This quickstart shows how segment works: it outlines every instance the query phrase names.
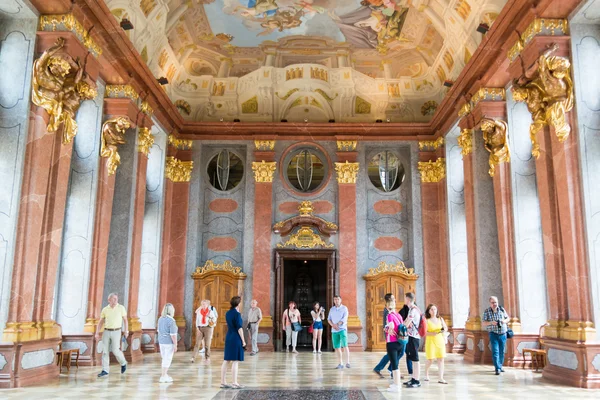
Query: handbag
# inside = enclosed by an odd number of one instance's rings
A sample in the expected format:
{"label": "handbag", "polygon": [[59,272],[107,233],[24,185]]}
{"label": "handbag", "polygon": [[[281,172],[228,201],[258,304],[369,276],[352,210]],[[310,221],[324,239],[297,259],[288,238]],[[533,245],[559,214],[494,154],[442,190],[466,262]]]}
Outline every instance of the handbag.
{"label": "handbag", "polygon": [[314,326],[313,328],[314,323],[308,326],[308,333],[311,334],[314,332]]}
{"label": "handbag", "polygon": [[[507,339],[509,339],[513,338],[514,334],[513,330],[509,327],[507,327],[507,329],[506,333]],[[503,307],[500,307],[501,311],[505,314],[506,314],[506,312]]]}
{"label": "handbag", "polygon": [[292,325],[292,331],[297,332],[302,331],[303,328],[299,322],[293,322]]}

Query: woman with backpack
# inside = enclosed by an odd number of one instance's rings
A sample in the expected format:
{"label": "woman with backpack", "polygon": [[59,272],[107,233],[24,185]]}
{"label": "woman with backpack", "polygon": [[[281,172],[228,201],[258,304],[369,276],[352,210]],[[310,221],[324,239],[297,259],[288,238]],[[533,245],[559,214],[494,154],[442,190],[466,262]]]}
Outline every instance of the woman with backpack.
{"label": "woman with backpack", "polygon": [[399,369],[399,361],[404,354],[406,344],[408,343],[407,330],[406,326],[403,323],[403,319],[396,310],[396,303],[394,298],[391,298],[386,301],[386,307],[388,312],[386,320],[385,330],[386,336],[386,348],[388,356],[390,360],[390,366],[393,376],[393,383],[389,386],[388,391],[396,393],[400,392],[401,387],[400,382],[401,377]]}
{"label": "woman with backpack", "polygon": [[288,309],[285,310],[283,316],[283,329],[286,333],[286,352],[289,352],[289,346],[292,345],[292,353],[298,353],[296,350],[298,332],[302,330],[301,323],[301,316],[299,311],[294,301],[290,301],[288,304]]}
{"label": "woman with backpack", "polygon": [[216,309],[210,305],[210,300],[201,300],[201,306],[195,311],[196,315],[196,325],[197,329],[196,334],[196,341],[190,362],[194,363],[197,355],[199,347],[202,341],[204,341],[204,351],[206,360],[210,359],[211,340],[212,342],[213,331],[217,321],[218,315]]}
{"label": "woman with backpack", "polygon": [[426,310],[425,315],[427,322],[427,328],[425,348],[426,354],[425,381],[429,381],[429,370],[434,360],[437,360],[439,375],[438,383],[447,384],[447,381],[444,380],[444,359],[446,355],[446,341],[444,336],[447,331],[448,333],[448,328],[444,320],[439,316],[437,306],[434,304],[429,304]]}

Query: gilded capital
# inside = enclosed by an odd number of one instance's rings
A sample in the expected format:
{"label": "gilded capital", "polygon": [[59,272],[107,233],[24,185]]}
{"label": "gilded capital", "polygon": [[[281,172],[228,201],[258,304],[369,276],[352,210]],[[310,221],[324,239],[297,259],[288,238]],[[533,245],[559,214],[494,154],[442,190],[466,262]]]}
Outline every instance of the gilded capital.
{"label": "gilded capital", "polygon": [[418,163],[418,169],[421,174],[421,181],[424,183],[436,183],[441,181],[446,176],[445,169],[445,158],[438,158],[435,162],[431,161]]}
{"label": "gilded capital", "polygon": [[471,106],[470,102],[467,102],[459,109],[458,113],[458,117],[461,118],[467,115],[471,112]]}
{"label": "gilded capital", "polygon": [[102,127],[101,142],[101,148],[100,153],[101,157],[107,158],[107,166],[108,174],[111,175],[115,174],[117,168],[120,163],[120,156],[117,151],[119,145],[126,143],[124,137],[126,130],[130,128],[131,124],[130,118],[119,116],[105,121]]}
{"label": "gilded capital", "polygon": [[48,15],[41,15],[39,21],[39,31],[68,31],[74,33],[78,40],[92,53],[94,57],[99,57],[102,53],[102,49],[91,37],[88,30],[84,29],[82,24],[73,16],[75,15],[68,13],[70,14]]}
{"label": "gilded capital", "polygon": [[419,141],[419,150],[424,151],[424,150],[429,151],[434,151],[436,150],[444,144],[444,138],[441,136],[435,140],[425,141]]}
{"label": "gilded capital", "polygon": [[140,111],[141,111],[145,114],[151,117],[153,115],[154,111],[153,109],[147,101],[142,101],[141,105],[140,106]]}
{"label": "gilded capital", "polygon": [[460,134],[458,138],[458,143],[461,148],[461,153],[463,156],[467,155],[471,153],[473,149],[473,133],[472,129],[463,129]]}
{"label": "gilded capital", "polygon": [[474,109],[480,101],[504,101],[506,98],[506,92],[504,88],[480,88],[473,96],[471,99],[471,108]]}
{"label": "gilded capital", "polygon": [[255,149],[261,151],[272,151],[274,148],[275,144],[275,140],[256,140],[254,141],[255,147]]}
{"label": "gilded capital", "polygon": [[335,162],[335,169],[337,173],[337,180],[339,184],[355,184],[356,182],[358,172],[359,168],[359,162],[351,163],[347,161],[344,163]]}
{"label": "gilded capital", "polygon": [[138,101],[139,95],[135,89],[130,85],[107,85],[105,91],[105,98],[130,98],[133,102]]}
{"label": "gilded capital", "polygon": [[174,182],[189,182],[191,179],[191,174],[193,167],[193,161],[182,161],[174,157],[170,156],[166,158],[165,174],[167,178]]}
{"label": "gilded capital", "polygon": [[269,183],[273,181],[274,173],[276,169],[276,162],[267,162],[263,160],[260,162],[252,162],[252,169],[255,175],[255,182],[260,183]]}
{"label": "gilded capital", "polygon": [[551,36],[559,36],[568,34],[568,23],[567,19],[548,19],[536,18],[523,32],[521,36],[509,50],[507,56],[511,62],[515,60],[524,49],[526,45],[532,41],[534,37],[538,35]]}
{"label": "gilded capital", "polygon": [[510,153],[507,136],[508,134],[508,127],[505,121],[484,118],[481,123],[480,129],[481,129],[483,136],[485,148],[490,153],[489,160],[489,175],[494,178],[496,165],[506,162],[510,162]]}
{"label": "gilded capital", "polygon": [[337,150],[340,151],[355,151],[357,146],[357,141],[355,140],[338,140],[337,143]]}
{"label": "gilded capital", "polygon": [[154,137],[151,132],[149,128],[143,127],[139,129],[138,138],[138,151],[144,154],[148,157],[152,146],[154,143]]}
{"label": "gilded capital", "polygon": [[192,149],[193,141],[191,140],[180,139],[176,137],[172,134],[171,133],[168,137],[168,143],[173,147],[180,150],[185,150]]}

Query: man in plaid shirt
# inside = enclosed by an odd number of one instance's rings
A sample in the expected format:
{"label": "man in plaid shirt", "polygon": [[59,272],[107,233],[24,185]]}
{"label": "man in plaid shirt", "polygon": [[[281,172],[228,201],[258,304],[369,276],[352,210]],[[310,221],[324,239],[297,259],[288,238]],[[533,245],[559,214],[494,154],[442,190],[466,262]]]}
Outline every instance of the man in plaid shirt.
{"label": "man in plaid shirt", "polygon": [[489,300],[490,304],[490,307],[484,311],[482,325],[488,329],[492,352],[492,356],[496,375],[500,375],[500,372],[505,372],[502,366],[504,361],[504,357],[507,337],[506,333],[508,328],[507,324],[510,319],[504,308],[498,305],[498,298],[495,296],[491,296]]}

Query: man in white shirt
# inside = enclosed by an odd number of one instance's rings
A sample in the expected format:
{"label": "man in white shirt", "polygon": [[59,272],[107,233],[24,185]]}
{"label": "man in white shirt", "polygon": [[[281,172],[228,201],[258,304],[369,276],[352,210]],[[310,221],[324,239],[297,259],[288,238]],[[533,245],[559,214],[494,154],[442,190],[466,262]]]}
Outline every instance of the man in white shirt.
{"label": "man in white shirt", "polygon": [[210,356],[210,350],[214,327],[216,326],[218,315],[216,309],[210,305],[210,300],[201,300],[201,306],[196,311],[196,326],[197,328],[196,341],[191,360],[192,364],[195,360],[195,359],[198,354],[198,350],[201,343],[204,339],[204,348],[205,358],[208,360]]}
{"label": "man in white shirt", "polygon": [[343,349],[345,348],[347,356],[346,368],[350,368],[350,353],[347,341],[347,329],[348,311],[347,307],[341,304],[342,300],[339,295],[334,295],[334,305],[330,310],[328,318],[328,322],[332,329],[332,340],[334,349],[339,356],[339,363],[336,369],[344,369],[343,358]]}

